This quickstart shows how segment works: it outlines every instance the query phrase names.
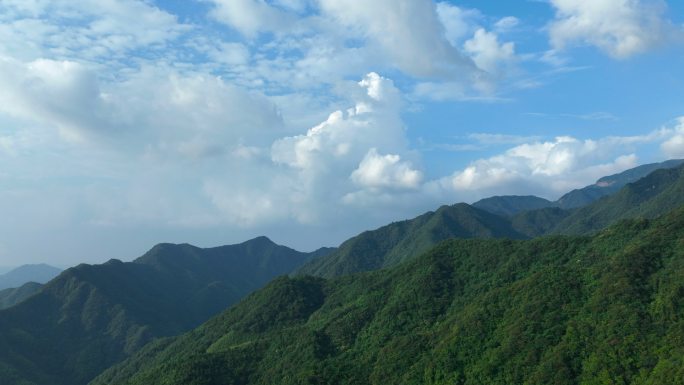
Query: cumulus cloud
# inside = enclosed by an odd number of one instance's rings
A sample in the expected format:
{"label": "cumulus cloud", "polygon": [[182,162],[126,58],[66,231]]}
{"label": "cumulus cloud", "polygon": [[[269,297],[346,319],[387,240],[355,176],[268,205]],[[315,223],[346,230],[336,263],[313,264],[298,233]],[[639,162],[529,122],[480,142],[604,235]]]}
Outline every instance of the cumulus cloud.
{"label": "cumulus cloud", "polygon": [[382,155],[378,153],[376,149],[372,148],[366,155],[357,168],[351,175],[351,179],[359,186],[373,188],[384,188],[382,187],[405,189],[403,188],[413,189],[418,187],[422,178],[422,174],[420,171],[413,169],[411,163],[402,161],[400,155],[390,154]]}
{"label": "cumulus cloud", "polygon": [[517,145],[501,154],[485,159],[477,160],[465,168],[438,182],[443,188],[475,198],[495,194],[503,189],[509,194],[514,193],[524,194],[533,191],[552,198],[573,188],[581,187],[592,182],[602,176],[621,171],[636,165],[637,159],[634,154],[622,154],[624,142],[615,138],[608,138],[601,140],[581,140],[570,137],[559,137],[552,141],[539,141]]}
{"label": "cumulus cloud", "polygon": [[56,127],[65,138],[72,140],[86,140],[104,136],[135,133],[150,140],[150,136],[164,140],[176,140],[187,138],[189,132],[222,133],[233,139],[244,137],[263,129],[273,130],[281,126],[281,119],[275,106],[264,97],[226,83],[217,77],[197,74],[183,74],[166,67],[146,67],[129,75],[117,83],[102,83],[93,70],[78,62],[41,59],[25,63],[9,58],[0,58],[0,112],[51,127]]}
{"label": "cumulus cloud", "polygon": [[[468,79],[473,77],[475,69],[471,61],[456,48],[450,44],[446,37],[434,4],[431,0],[381,0],[370,2],[361,2],[354,0],[320,0],[320,5],[325,15],[348,27],[352,31],[360,31],[360,36],[369,36],[375,45],[391,58],[391,62],[404,72],[420,77],[430,77]],[[456,28],[451,24],[453,34]]]}
{"label": "cumulus cloud", "polygon": [[489,32],[480,27],[475,33],[472,39],[467,40],[464,44],[464,51],[468,53],[479,68],[492,74],[499,74],[503,67],[509,65],[515,61],[515,44],[511,42],[504,43],[500,43],[496,34],[492,32]]}
{"label": "cumulus cloud", "polygon": [[56,125],[65,137],[72,139],[80,139],[81,135],[88,128],[100,126],[100,122],[106,122],[105,101],[94,73],[78,63],[70,61],[59,61],[40,59],[25,64],[12,59],[0,57],[0,112],[49,125]]}
{"label": "cumulus cloud", "polygon": [[549,26],[550,39],[553,46],[556,50],[562,50],[573,44],[582,44],[595,46],[603,51],[616,58],[625,58],[649,50],[661,42],[665,37],[666,31],[669,27],[669,22],[665,20],[663,15],[666,8],[665,2],[661,0],[551,0],[551,4],[556,8],[556,18]]}
{"label": "cumulus cloud", "polygon": [[280,139],[273,144],[272,155],[274,161],[304,171],[325,170],[335,167],[355,165],[367,153],[370,148],[378,146],[383,151],[402,151],[407,146],[403,125],[399,116],[399,109],[401,101],[398,91],[391,80],[382,77],[375,73],[370,73],[357,85],[366,92],[361,95],[353,108],[333,112],[326,121],[312,128],[304,135]]}
{"label": "cumulus cloud", "polygon": [[471,9],[466,9],[459,7],[447,2],[439,2],[436,7],[438,18],[444,28],[445,38],[455,47],[459,47],[466,36],[471,35],[476,28],[477,22],[482,16],[479,11]]}
{"label": "cumulus cloud", "polygon": [[678,124],[673,129],[669,130],[672,133],[670,137],[661,144],[661,148],[664,154],[669,158],[684,158],[684,117],[677,119]]}

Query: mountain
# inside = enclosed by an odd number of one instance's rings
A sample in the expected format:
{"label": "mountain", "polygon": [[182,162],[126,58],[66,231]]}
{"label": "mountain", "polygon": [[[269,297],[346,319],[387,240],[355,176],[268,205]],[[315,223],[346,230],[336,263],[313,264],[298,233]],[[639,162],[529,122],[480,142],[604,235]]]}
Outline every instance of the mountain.
{"label": "mountain", "polygon": [[[524,207],[542,206],[550,202],[531,196],[520,197],[500,196],[477,202],[479,208],[462,203],[451,206],[444,206],[434,212],[429,212],[413,219],[393,223],[375,230],[365,232],[345,242],[335,251],[323,258],[314,259],[297,270],[296,274],[306,274],[329,278],[364,271],[368,271],[393,266],[421,253],[443,240],[451,238],[505,238],[520,239],[531,238],[547,234],[590,234],[622,219],[638,217],[654,218],[684,203],[684,164],[674,168],[672,166],[683,161],[675,160],[662,163],[642,166],[609,177],[601,178],[599,182],[608,186],[623,186],[618,192],[603,197],[587,206],[569,210],[553,207],[519,211]],[[623,184],[654,168],[653,172],[635,182]]]}
{"label": "mountain", "polygon": [[556,205],[564,209],[571,209],[584,206],[596,201],[601,198],[616,193],[627,184],[635,182],[642,178],[659,169],[666,169],[678,167],[684,163],[684,160],[676,160],[678,159],[657,163],[647,164],[636,167],[617,174],[600,178],[595,184],[580,189],[574,190],[564,195],[555,202]]}
{"label": "mountain", "polygon": [[642,165],[620,173],[600,178],[596,183],[567,193],[554,202],[534,196],[496,196],[483,199],[474,203],[473,206],[498,215],[511,217],[522,212],[550,207],[557,207],[567,210],[573,209],[588,205],[606,196],[614,194],[627,184],[635,182],[656,170],[674,168],[684,164],[684,160],[669,160],[664,162]]}
{"label": "mountain", "polygon": [[542,198],[534,196],[495,196],[493,197],[486,198],[472,204],[472,206],[491,213],[503,216],[512,216],[521,212],[549,207],[553,207],[554,203]]}
{"label": "mountain", "polygon": [[43,285],[39,283],[33,282],[28,282],[18,288],[12,288],[0,290],[0,310],[8,308],[15,305],[20,302],[21,302],[35,294],[41,289]]}
{"label": "mountain", "polygon": [[483,239],[447,240],[420,257],[393,268],[327,280],[313,277],[279,278],[236,305],[183,336],[158,341],[95,379],[90,385],[309,384],[481,384],[495,385],[530,384],[624,384],[635,385],[684,384],[684,305],[682,301],[684,269],[684,207],[656,220],[626,220],[591,237],[552,236],[523,241]]}
{"label": "mountain", "polygon": [[599,230],[621,219],[638,217],[653,218],[663,214],[679,206],[684,204],[684,165],[676,168],[659,169],[633,183],[626,184],[618,193],[604,197],[593,203],[573,211],[548,232],[568,234],[588,234]]}
{"label": "mountain", "polygon": [[367,231],[342,243],[338,249],[325,257],[314,259],[297,270],[297,274],[305,274],[326,277],[333,277],[363,271],[369,271],[396,265],[427,250],[441,241],[451,238],[504,238],[521,239],[526,237],[516,231],[506,219],[466,204],[462,203],[450,206],[443,206],[433,212],[429,212],[410,220],[395,222],[372,231]]}
{"label": "mountain", "polygon": [[241,244],[204,249],[185,244],[160,244],[129,264],[114,259],[102,265],[80,265],[65,271],[42,288],[37,294],[10,308],[0,311],[0,376],[3,385],[74,385],[85,384],[104,369],[125,358],[156,337],[174,335],[189,330],[279,275],[287,274],[312,256],[278,245],[263,236]]}
{"label": "mountain", "polygon": [[17,288],[28,282],[45,283],[57,276],[62,270],[58,268],[45,264],[35,264],[31,265],[24,265],[16,268],[4,274],[0,275],[0,290],[11,288]]}

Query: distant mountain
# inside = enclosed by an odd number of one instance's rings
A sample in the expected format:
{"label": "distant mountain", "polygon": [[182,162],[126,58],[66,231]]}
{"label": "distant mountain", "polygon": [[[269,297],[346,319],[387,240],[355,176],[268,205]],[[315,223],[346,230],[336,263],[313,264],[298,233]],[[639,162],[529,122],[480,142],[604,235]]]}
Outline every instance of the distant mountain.
{"label": "distant mountain", "polygon": [[495,214],[505,216],[512,216],[521,212],[524,211],[539,209],[553,206],[555,203],[542,198],[534,196],[495,196],[493,197],[483,199],[472,204],[472,206],[489,212]]}
{"label": "distant mountain", "polygon": [[429,212],[413,219],[393,223],[371,231],[367,231],[342,243],[338,249],[325,257],[314,259],[297,270],[297,274],[306,274],[324,277],[333,277],[363,271],[375,270],[396,265],[427,250],[441,241],[451,238],[504,238],[521,239],[526,237],[514,229],[508,220],[480,209],[462,203],[451,206],[443,206],[434,212]]}
{"label": "distant mountain", "polygon": [[500,196],[478,202],[481,209],[463,203],[450,206],[444,206],[435,212],[429,212],[413,219],[393,223],[375,230],[365,232],[345,242],[335,251],[323,258],[314,259],[297,270],[296,274],[305,274],[329,278],[358,272],[375,270],[396,265],[427,250],[441,241],[451,238],[503,238],[520,239],[531,238],[547,234],[588,234],[601,229],[621,219],[639,217],[653,218],[684,203],[684,178],[681,174],[684,166],[673,168],[657,168],[672,165],[683,161],[671,161],[663,163],[643,166],[612,176],[599,179],[612,186],[619,185],[650,169],[656,168],[654,172],[633,183],[628,183],[617,193],[605,196],[586,207],[567,210],[557,207],[546,207],[534,210],[517,211],[523,207],[541,206],[550,202],[533,196],[523,197]]}
{"label": "distant mountain", "polygon": [[311,258],[311,254],[299,252],[272,242],[267,238],[261,237],[241,244],[204,249],[185,244],[160,244],[133,262],[125,263],[114,259],[102,265],[80,265],[65,271],[33,296],[13,307],[0,311],[0,376],[2,385],[78,385],[85,384],[104,369],[123,359],[156,337],[174,335],[194,327],[279,275],[286,274]]}
{"label": "distant mountain", "polygon": [[664,162],[642,165],[617,174],[600,178],[595,184],[580,189],[574,190],[564,195],[555,202],[556,205],[564,209],[570,209],[584,206],[596,201],[601,198],[618,192],[621,188],[628,184],[636,181],[659,169],[665,169],[674,168],[684,164],[684,160],[669,160]]}
{"label": "distant mountain", "polygon": [[4,274],[0,275],[0,290],[11,288],[17,288],[28,282],[45,283],[57,276],[63,270],[46,264],[30,264],[18,267]]}
{"label": "distant mountain", "polygon": [[279,278],[238,304],[185,335],[152,343],[133,357],[101,374],[91,385],[308,384],[479,384],[496,385],[527,384],[609,384],[680,385],[684,383],[684,309],[682,302],[684,267],[684,207],[656,221],[639,219],[622,222],[591,237],[552,236],[526,241],[496,240],[452,240],[444,242],[427,253],[395,268],[327,280],[313,277]]}
{"label": "distant mountain", "polygon": [[39,283],[33,282],[28,282],[18,288],[12,288],[0,290],[0,310],[8,308],[17,304],[21,302],[35,294],[41,289],[43,285]]}
{"label": "distant mountain", "polygon": [[684,204],[684,165],[676,168],[659,169],[633,183],[626,184],[618,193],[604,197],[596,202],[573,211],[548,232],[554,233],[573,234],[589,234],[599,230],[621,219],[640,217],[649,218],[654,218]]}
{"label": "distant mountain", "polygon": [[567,193],[554,202],[534,196],[496,196],[483,199],[474,203],[473,206],[498,215],[511,217],[522,212],[550,207],[557,207],[568,210],[588,205],[604,197],[618,192],[621,188],[646,176],[655,170],[662,169],[674,168],[684,164],[684,160],[669,160],[664,162],[642,165],[614,175],[602,177],[594,184]]}

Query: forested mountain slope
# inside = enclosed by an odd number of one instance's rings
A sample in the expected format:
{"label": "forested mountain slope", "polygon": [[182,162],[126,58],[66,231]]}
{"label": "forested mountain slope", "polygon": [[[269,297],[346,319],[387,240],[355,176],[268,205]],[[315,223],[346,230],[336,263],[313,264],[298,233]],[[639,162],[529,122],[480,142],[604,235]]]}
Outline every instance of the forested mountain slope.
{"label": "forested mountain slope", "polygon": [[504,238],[521,239],[526,237],[514,229],[508,220],[480,209],[462,203],[451,206],[443,206],[434,212],[429,212],[413,219],[392,223],[375,230],[365,232],[344,242],[336,251],[322,258],[314,259],[299,269],[296,273],[328,277],[338,276],[363,271],[368,271],[396,265],[425,251],[441,241],[451,238]]}
{"label": "forested mountain slope", "polygon": [[21,302],[35,294],[41,289],[43,285],[35,282],[29,282],[17,288],[12,288],[0,290],[0,310],[13,306],[20,302]]}
{"label": "forested mountain slope", "polygon": [[552,233],[575,234],[589,234],[599,230],[621,219],[641,217],[654,218],[684,204],[684,165],[676,168],[660,169],[633,183],[628,184],[615,194],[605,197],[587,206],[574,210],[551,230]]}
{"label": "forested mountain slope", "polygon": [[85,384],[103,370],[126,357],[156,337],[174,335],[194,327],[277,276],[288,273],[308,259],[310,255],[277,245],[266,238],[262,237],[241,244],[205,249],[187,245],[160,244],[130,264],[115,260],[102,265],[81,265],[67,270],[49,283],[37,294],[13,307],[0,311],[0,377],[2,384],[71,385]]}
{"label": "forested mountain slope", "polygon": [[328,280],[310,277],[281,278],[196,329],[180,337],[159,341],[103,374],[90,385],[313,384],[461,384],[466,385],[575,384],[678,385],[684,381],[684,208],[656,220],[626,220],[591,237],[551,236],[526,241],[470,239],[446,241],[424,255],[394,268]]}

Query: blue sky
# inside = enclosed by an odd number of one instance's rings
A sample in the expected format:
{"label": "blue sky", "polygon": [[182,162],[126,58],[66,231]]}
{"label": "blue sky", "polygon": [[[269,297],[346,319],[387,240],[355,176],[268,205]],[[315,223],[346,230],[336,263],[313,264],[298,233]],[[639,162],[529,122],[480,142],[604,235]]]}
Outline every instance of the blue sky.
{"label": "blue sky", "polygon": [[593,183],[597,178],[649,162],[684,157],[684,3],[658,0],[521,0],[517,1],[347,0],[1,0],[0,11],[0,266],[44,262],[60,265],[137,257],[157,242],[188,242],[204,247],[239,242],[261,234],[302,251],[335,244],[363,230],[416,215],[439,206],[501,194],[536,194],[553,200],[568,190]]}

